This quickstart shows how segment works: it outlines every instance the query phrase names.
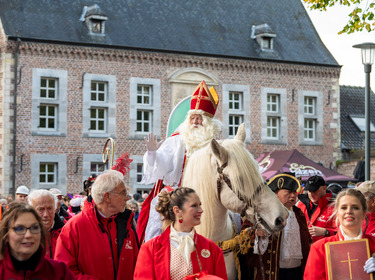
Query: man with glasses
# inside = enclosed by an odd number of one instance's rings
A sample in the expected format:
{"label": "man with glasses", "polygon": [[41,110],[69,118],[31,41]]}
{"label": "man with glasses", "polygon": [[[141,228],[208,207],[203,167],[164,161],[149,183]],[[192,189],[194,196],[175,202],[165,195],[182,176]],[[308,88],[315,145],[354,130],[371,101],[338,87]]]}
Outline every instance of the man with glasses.
{"label": "man with glasses", "polygon": [[33,206],[39,215],[42,219],[43,225],[45,229],[49,232],[49,237],[46,241],[46,256],[51,259],[53,259],[56,246],[56,242],[64,223],[56,212],[57,202],[57,198],[52,193],[48,191],[43,189],[34,190],[29,194],[28,199],[28,203]]}
{"label": "man with glasses", "polygon": [[82,211],[73,218],[68,221],[66,225],[62,230],[57,243],[55,258],[67,264],[68,266],[78,278],[84,275],[87,277],[93,276],[97,279],[132,279],[139,248],[137,242],[137,238],[132,223],[133,215],[132,211],[126,208],[126,203],[129,199],[128,193],[123,180],[124,175],[118,171],[112,170],[108,170],[97,177],[92,187],[91,194],[92,198],[91,202],[86,200]]}

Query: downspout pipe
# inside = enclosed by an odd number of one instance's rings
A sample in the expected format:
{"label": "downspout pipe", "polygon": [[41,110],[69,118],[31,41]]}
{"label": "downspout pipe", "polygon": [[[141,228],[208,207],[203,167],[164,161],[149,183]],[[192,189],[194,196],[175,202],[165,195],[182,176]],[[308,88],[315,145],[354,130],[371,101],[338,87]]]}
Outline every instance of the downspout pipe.
{"label": "downspout pipe", "polygon": [[12,175],[12,187],[9,193],[14,195],[15,197],[16,185],[16,164],[17,152],[16,148],[17,142],[17,92],[18,70],[18,61],[19,49],[21,41],[21,39],[17,37],[17,44],[15,53],[14,82],[14,95],[13,118],[13,154]]}

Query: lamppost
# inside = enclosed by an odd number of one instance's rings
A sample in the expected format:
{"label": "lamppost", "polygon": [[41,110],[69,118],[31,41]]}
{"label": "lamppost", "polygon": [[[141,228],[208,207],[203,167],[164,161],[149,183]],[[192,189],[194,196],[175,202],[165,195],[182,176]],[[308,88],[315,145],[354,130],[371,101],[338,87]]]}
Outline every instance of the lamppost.
{"label": "lamppost", "polygon": [[366,76],[365,99],[365,181],[370,180],[370,152],[371,148],[370,135],[370,76],[372,64],[374,63],[375,44],[367,42],[361,44],[353,45],[354,48],[360,48],[361,50],[362,62],[364,66],[364,71]]}

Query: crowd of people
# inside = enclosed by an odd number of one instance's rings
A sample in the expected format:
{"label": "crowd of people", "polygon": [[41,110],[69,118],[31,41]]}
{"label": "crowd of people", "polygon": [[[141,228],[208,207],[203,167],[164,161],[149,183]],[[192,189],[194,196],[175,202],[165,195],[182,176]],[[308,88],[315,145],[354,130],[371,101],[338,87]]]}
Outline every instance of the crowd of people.
{"label": "crowd of people", "polygon": [[[328,279],[329,268],[326,262],[327,250],[326,244],[332,242],[368,239],[369,255],[375,254],[375,181],[364,181],[352,188],[343,187],[336,183],[327,185],[323,177],[317,175],[309,177],[304,184],[291,173],[279,174],[268,180],[267,184],[287,210],[289,215],[282,230],[270,235],[266,229],[250,222],[237,214],[232,216],[234,222],[239,216],[241,232],[230,240],[214,242],[197,233],[195,229],[200,224],[204,206],[193,189],[180,186],[185,164],[190,155],[210,142],[220,130],[220,122],[213,119],[218,101],[214,90],[209,90],[203,81],[193,93],[191,108],[178,132],[163,142],[158,142],[156,135],[150,134],[145,140],[147,151],[144,157],[144,183],[155,183],[153,190],[149,193],[131,195],[124,182],[124,173],[112,169],[86,179],[83,184],[83,192],[69,197],[56,188],[47,190],[41,189],[30,190],[24,185],[17,188],[14,201],[11,196],[0,200],[0,279],[172,279],[228,279],[223,251],[234,250],[239,266],[239,279],[296,279],[319,280]],[[362,264],[364,273],[375,273],[375,258],[370,257]]]}

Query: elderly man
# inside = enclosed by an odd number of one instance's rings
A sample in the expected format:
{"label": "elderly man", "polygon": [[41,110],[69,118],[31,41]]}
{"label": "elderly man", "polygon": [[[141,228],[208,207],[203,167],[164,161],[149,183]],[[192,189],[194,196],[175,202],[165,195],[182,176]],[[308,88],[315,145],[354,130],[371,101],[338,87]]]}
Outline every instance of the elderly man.
{"label": "elderly man", "polygon": [[40,190],[34,190],[29,194],[28,199],[29,204],[34,207],[42,219],[43,224],[45,229],[49,232],[49,238],[46,245],[46,256],[53,259],[56,246],[56,242],[59,235],[62,227],[64,226],[64,222],[60,218],[55,211],[57,206],[57,198],[50,192],[41,188]]}
{"label": "elderly man", "polygon": [[64,203],[62,191],[56,188],[52,188],[49,190],[57,199],[57,206],[55,211],[63,222],[67,222],[70,218],[74,216],[66,211],[62,206],[63,202]]}
{"label": "elderly man", "polygon": [[[254,277],[249,278],[259,280],[264,279],[261,272],[267,273],[267,279],[281,280],[288,279],[303,280],[303,273],[309,252],[311,240],[304,215],[300,209],[295,206],[297,199],[297,193],[301,191],[301,186],[299,180],[290,174],[284,173],[275,176],[269,180],[268,185],[277,196],[282,204],[288,209],[289,214],[285,228],[280,232],[268,237],[264,235],[262,230],[256,232],[257,235],[261,236],[257,242],[264,245],[258,248],[264,248],[263,251],[260,249],[251,253],[247,255],[247,265]],[[248,272],[244,271],[245,279]]]}
{"label": "elderly man", "polygon": [[316,175],[311,177],[307,179],[305,190],[307,190],[309,194],[300,194],[298,197],[299,201],[297,205],[302,211],[305,215],[311,237],[314,242],[325,237],[330,236],[336,234],[336,228],[333,220],[331,217],[333,213],[333,206],[331,205],[332,197],[332,193],[327,188],[325,181],[321,176]]}
{"label": "elderly man", "polygon": [[92,202],[86,200],[82,211],[73,218],[69,220],[61,232],[57,244],[55,259],[62,261],[71,269],[78,279],[116,279],[129,280],[133,279],[133,275],[139,248],[138,249],[137,238],[134,230],[131,226],[133,217],[131,210],[125,209],[128,198],[128,194],[123,179],[123,174],[114,170],[108,170],[97,177],[92,187]]}
{"label": "elderly man", "polygon": [[370,234],[370,235],[375,236],[375,181],[366,181],[362,183],[355,189],[357,189],[362,192],[366,199],[367,205],[367,210],[368,210],[366,218],[362,226],[363,233]]}
{"label": "elderly man", "polygon": [[[219,99],[216,92],[212,87],[209,91],[206,84],[203,80],[192,93],[190,110],[184,121],[179,127],[177,132],[163,142],[157,142],[157,138],[151,132],[145,140],[147,149],[143,159],[144,175],[142,183],[147,184],[155,184],[154,188],[143,204],[138,220],[137,232],[141,242],[147,241],[157,235],[161,234],[161,222],[158,213],[154,210],[158,200],[157,195],[165,185],[170,190],[180,185],[184,166],[190,155],[194,152],[207,145],[221,131],[222,125],[220,121],[214,118]],[[147,228],[145,229],[147,223]]]}
{"label": "elderly man", "polygon": [[16,202],[26,203],[27,196],[29,195],[29,190],[26,186],[22,185],[23,186],[19,186],[16,191],[16,196],[15,198]]}

